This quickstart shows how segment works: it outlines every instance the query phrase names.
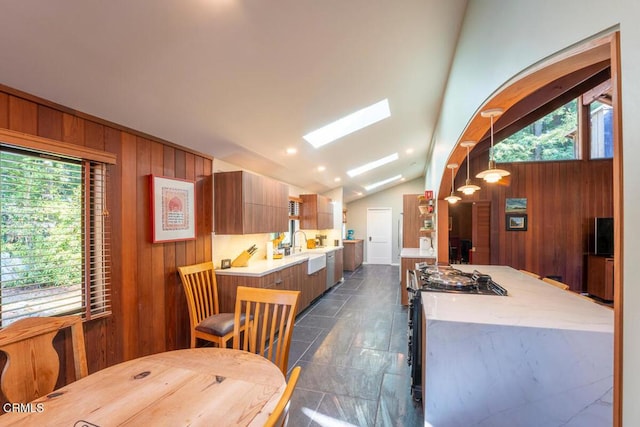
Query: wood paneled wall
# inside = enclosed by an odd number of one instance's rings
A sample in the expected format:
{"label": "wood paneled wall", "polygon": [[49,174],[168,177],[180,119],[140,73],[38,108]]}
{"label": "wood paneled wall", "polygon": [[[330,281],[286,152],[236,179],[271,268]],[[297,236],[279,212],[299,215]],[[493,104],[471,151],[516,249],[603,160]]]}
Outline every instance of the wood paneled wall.
{"label": "wood paneled wall", "polygon": [[[211,239],[213,208],[212,158],[191,152],[178,146],[22,93],[0,86],[0,127],[111,152],[117,154],[117,165],[111,168],[108,207],[112,221],[112,300],[113,314],[107,318],[92,320],[84,324],[89,371],[93,372],[119,362],[144,355],[175,349],[189,347],[188,310],[177,272],[177,266],[211,260]],[[192,180],[196,181],[197,239],[193,241],[151,244],[149,173]],[[63,369],[60,383],[65,383],[73,373],[73,368],[67,371]],[[60,346],[63,353],[68,345],[63,336]]]}
{"label": "wood paneled wall", "polygon": [[[483,188],[473,196],[463,196],[463,200],[486,200],[491,202],[491,264],[504,265],[535,272],[542,276],[559,276],[575,291],[582,291],[585,281],[586,263],[593,218],[600,216],[613,216],[613,162],[609,160],[541,162],[503,164],[499,166],[511,172],[509,185],[487,184],[475,178],[471,179]],[[527,198],[528,231],[505,231],[505,204],[506,198]],[[478,172],[486,168],[487,162],[486,155],[471,158],[470,168],[472,178]],[[456,177],[455,188],[464,184],[465,174],[460,172]],[[463,164],[460,169],[464,172],[467,165]]]}

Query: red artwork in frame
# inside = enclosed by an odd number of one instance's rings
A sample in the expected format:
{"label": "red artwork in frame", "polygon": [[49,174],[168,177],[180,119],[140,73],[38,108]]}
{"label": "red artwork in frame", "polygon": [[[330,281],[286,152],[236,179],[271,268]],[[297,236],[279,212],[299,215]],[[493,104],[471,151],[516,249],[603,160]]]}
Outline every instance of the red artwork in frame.
{"label": "red artwork in frame", "polygon": [[152,242],[157,243],[190,240],[196,239],[195,194],[195,183],[192,181],[169,177],[149,175],[150,181],[152,236]]}

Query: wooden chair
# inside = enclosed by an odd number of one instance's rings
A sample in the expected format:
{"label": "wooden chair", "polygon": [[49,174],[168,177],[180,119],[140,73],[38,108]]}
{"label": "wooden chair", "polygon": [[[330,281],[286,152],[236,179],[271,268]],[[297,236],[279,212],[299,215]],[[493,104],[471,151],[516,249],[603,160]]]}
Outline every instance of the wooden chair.
{"label": "wooden chair", "polygon": [[284,427],[288,425],[289,409],[292,395],[300,375],[301,367],[296,366],[292,371],[284,392],[279,401],[276,407],[267,420],[264,425],[264,427]]}
{"label": "wooden chair", "polygon": [[0,380],[0,386],[7,400],[12,403],[26,403],[50,393],[54,390],[59,375],[60,363],[58,355],[53,345],[53,339],[60,330],[66,328],[71,328],[75,374],[76,381],[88,375],[87,361],[81,317],[73,316],[63,317],[36,317],[20,319],[11,324],[0,331],[0,350],[7,355],[7,361]]}
{"label": "wooden chair", "polygon": [[519,271],[532,277],[536,279],[540,279],[540,276],[538,274],[525,270],[521,269]]}
{"label": "wooden chair", "polygon": [[559,288],[563,290],[569,290],[569,286],[566,284],[556,280],[546,277],[541,279],[543,281],[554,286]]}
{"label": "wooden chair", "polygon": [[[229,340],[234,336],[234,313],[220,313],[216,278],[212,261],[193,265],[178,267],[181,280],[186,295],[190,320],[190,347],[195,348],[197,338],[209,341],[220,347],[226,347]],[[244,317],[241,317],[240,330],[244,330]]]}
{"label": "wooden chair", "polygon": [[[266,357],[278,366],[285,376],[288,368],[288,359],[290,343],[294,325],[295,316],[300,295],[299,291],[276,290],[238,286],[237,291],[235,313],[235,324],[233,338],[233,348],[249,351]],[[242,336],[239,321],[242,317],[252,319]]]}

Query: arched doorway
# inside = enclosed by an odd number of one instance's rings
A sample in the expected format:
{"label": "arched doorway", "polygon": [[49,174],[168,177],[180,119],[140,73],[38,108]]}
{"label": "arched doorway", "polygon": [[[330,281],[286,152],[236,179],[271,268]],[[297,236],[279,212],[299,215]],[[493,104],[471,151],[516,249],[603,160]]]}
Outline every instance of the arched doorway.
{"label": "arched doorway", "polygon": [[[622,402],[621,386],[622,374],[622,320],[623,284],[622,269],[624,256],[622,245],[622,159],[621,110],[619,67],[619,33],[614,33],[605,37],[591,41],[571,51],[563,53],[525,72],[502,87],[480,108],[471,120],[450,156],[447,163],[457,163],[463,165],[467,151],[458,144],[463,141],[481,141],[486,138],[489,123],[487,119],[481,116],[479,112],[493,108],[502,108],[507,113],[521,101],[554,82],[562,81],[567,75],[577,77],[582,70],[586,73],[599,72],[598,68],[605,67],[610,70],[611,100],[613,111],[614,159],[613,157],[611,192],[615,228],[614,233],[614,250],[616,254],[614,264],[614,425],[620,425]],[[449,260],[449,228],[438,226],[438,260]],[[451,193],[451,183],[446,173],[443,177],[438,193],[440,199]],[[437,203],[439,216],[449,217],[449,206],[443,199]],[[496,230],[505,224],[492,224],[492,230]],[[470,200],[481,201],[483,196],[477,195]],[[503,130],[512,123],[503,125]],[[473,149],[482,149],[480,144]]]}

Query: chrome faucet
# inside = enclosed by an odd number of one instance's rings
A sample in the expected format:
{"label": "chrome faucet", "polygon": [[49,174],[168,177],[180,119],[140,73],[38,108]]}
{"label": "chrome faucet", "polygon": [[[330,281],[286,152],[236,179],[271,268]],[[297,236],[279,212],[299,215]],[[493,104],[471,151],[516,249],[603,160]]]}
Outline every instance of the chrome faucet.
{"label": "chrome faucet", "polygon": [[[305,232],[299,229],[295,231],[292,236],[292,246],[293,250],[292,254],[295,254],[296,245],[295,244],[295,237],[297,233],[302,233],[304,237],[305,240],[303,241],[306,242],[307,241],[307,237]],[[302,246],[299,246],[300,250],[299,252],[302,252]]]}

